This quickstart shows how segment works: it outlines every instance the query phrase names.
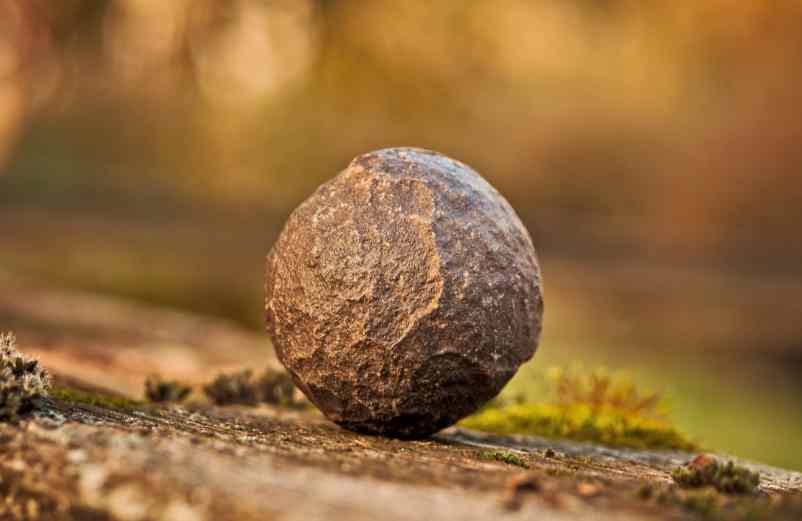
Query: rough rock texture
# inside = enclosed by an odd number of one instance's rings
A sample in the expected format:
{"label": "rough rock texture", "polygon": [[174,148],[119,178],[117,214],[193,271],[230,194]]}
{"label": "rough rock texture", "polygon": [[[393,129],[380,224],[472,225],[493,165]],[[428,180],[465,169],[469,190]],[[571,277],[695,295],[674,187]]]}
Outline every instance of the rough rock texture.
{"label": "rough rock texture", "polygon": [[332,420],[351,430],[403,437],[425,436],[456,422],[495,396],[536,349],[543,319],[539,268],[530,237],[507,201],[470,167],[432,151],[403,148],[381,150],[357,157],[346,170],[321,187],[292,214],[266,261],[266,325],[279,357],[306,395]]}

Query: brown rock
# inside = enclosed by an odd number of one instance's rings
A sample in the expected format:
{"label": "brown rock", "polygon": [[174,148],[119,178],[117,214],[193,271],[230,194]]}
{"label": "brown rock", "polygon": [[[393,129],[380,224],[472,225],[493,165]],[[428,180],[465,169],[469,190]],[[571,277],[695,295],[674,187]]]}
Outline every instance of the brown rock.
{"label": "brown rock", "polygon": [[266,323],[278,355],[298,385],[329,419],[355,431],[403,437],[426,436],[459,420],[495,396],[536,349],[541,328],[543,306],[540,291],[540,272],[529,234],[505,199],[470,167],[440,154],[420,149],[400,148],[372,152],[356,158],[345,171],[326,183],[293,212],[266,260]]}

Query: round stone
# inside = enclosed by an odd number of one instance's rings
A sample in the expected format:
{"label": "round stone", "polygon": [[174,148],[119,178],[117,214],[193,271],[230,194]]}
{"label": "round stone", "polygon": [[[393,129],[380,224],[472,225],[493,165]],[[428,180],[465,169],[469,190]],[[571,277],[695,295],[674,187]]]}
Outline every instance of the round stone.
{"label": "round stone", "polygon": [[538,344],[543,314],[539,267],[530,236],[507,201],[469,166],[435,152],[410,148],[394,148],[367,153],[355,159],[347,169],[322,186],[293,212],[266,260],[266,323],[278,356],[304,394],[331,420],[354,431],[400,437],[422,437],[455,423],[498,394],[523,362],[532,357]]}

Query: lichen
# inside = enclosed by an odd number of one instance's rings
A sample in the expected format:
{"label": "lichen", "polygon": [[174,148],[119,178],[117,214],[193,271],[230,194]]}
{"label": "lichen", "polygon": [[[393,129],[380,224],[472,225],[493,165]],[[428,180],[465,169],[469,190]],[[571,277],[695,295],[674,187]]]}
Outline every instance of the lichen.
{"label": "lichen", "polygon": [[757,489],[760,479],[759,473],[752,471],[745,467],[737,465],[732,461],[723,462],[716,458],[700,454],[686,465],[679,467],[672,472],[672,477],[676,483],[682,487],[691,488],[698,488],[710,486],[721,492],[729,494],[751,494]]}
{"label": "lichen", "polygon": [[617,381],[608,376],[597,373],[586,375],[571,375],[561,372],[552,383],[551,400],[542,402],[529,402],[522,400],[497,400],[461,422],[464,427],[501,434],[526,434],[599,443],[607,445],[644,449],[668,449],[697,450],[696,445],[689,440],[671,424],[660,410],[659,398],[654,394],[642,393],[630,381]]}
{"label": "lichen", "polygon": [[489,450],[481,453],[481,459],[490,460],[501,462],[510,465],[517,466],[523,468],[529,468],[529,465],[525,459],[518,455],[510,451],[498,450]]}
{"label": "lichen", "polygon": [[157,375],[154,375],[147,378],[145,384],[145,395],[148,400],[152,402],[180,402],[187,398],[192,390],[190,386],[174,380],[166,380]]}
{"label": "lichen", "polygon": [[50,384],[50,377],[46,369],[41,366],[37,360],[26,357],[16,349],[16,340],[13,334],[0,334],[0,420],[14,420],[21,414],[29,411],[33,408],[35,399],[47,395]]}
{"label": "lichen", "polygon": [[114,409],[125,411],[130,411],[143,408],[143,403],[123,397],[117,396],[112,396],[100,393],[92,393],[65,387],[55,386],[50,391],[49,396],[62,402]]}

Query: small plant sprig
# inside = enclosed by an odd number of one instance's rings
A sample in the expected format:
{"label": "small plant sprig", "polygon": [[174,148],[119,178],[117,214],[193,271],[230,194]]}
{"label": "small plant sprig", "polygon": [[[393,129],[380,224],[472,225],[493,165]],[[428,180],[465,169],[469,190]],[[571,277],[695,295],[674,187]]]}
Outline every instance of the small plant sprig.
{"label": "small plant sprig", "polygon": [[191,392],[191,387],[178,381],[166,380],[157,375],[154,375],[147,378],[145,384],[145,397],[152,402],[179,402],[184,400]]}
{"label": "small plant sprig", "polygon": [[687,464],[676,469],[672,473],[672,477],[677,484],[686,488],[696,488],[711,486],[720,492],[728,494],[751,494],[757,489],[760,479],[759,474],[745,467],[736,465],[731,460],[725,463],[711,456],[699,455]]}
{"label": "small plant sprig", "polygon": [[0,420],[14,420],[21,414],[31,410],[35,399],[46,395],[51,384],[50,376],[37,360],[26,357],[16,349],[16,338],[12,333],[0,334]]}
{"label": "small plant sprig", "polygon": [[295,387],[290,376],[282,371],[268,369],[259,376],[255,376],[251,370],[245,370],[240,372],[220,375],[212,382],[204,386],[203,390],[209,399],[217,405],[239,404],[244,405],[255,405],[262,403],[291,407],[302,405],[295,397]]}
{"label": "small plant sprig", "polygon": [[556,396],[556,403],[567,409],[578,406],[588,406],[594,415],[606,410],[614,410],[625,416],[656,417],[662,416],[659,410],[660,396],[656,393],[645,393],[638,389],[635,384],[627,379],[616,378],[602,371],[595,371],[588,374],[568,371],[557,371],[555,376]]}

